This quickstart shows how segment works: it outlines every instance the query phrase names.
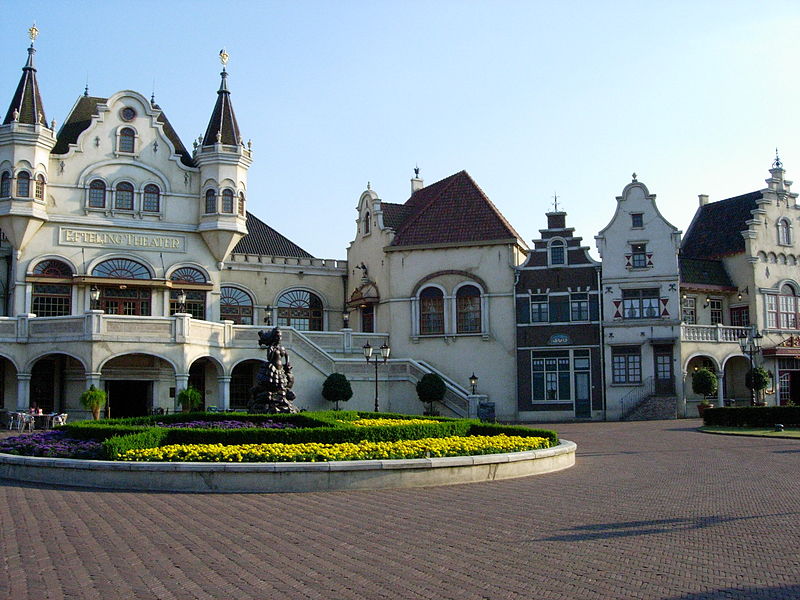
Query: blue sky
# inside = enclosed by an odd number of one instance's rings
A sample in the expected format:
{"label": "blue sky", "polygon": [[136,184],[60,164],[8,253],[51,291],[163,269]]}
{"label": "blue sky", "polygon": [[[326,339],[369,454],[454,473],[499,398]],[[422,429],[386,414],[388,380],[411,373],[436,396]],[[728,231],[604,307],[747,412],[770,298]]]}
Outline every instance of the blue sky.
{"label": "blue sky", "polygon": [[34,20],[40,30],[36,60],[47,118],[62,123],[88,80],[91,95],[106,96],[124,88],[154,95],[187,146],[206,129],[219,82],[218,51],[224,46],[230,55],[229,84],[243,137],[252,140],[256,159],[249,175],[249,210],[317,257],[342,259],[355,232],[355,205],[368,180],[386,202],[406,201],[415,163],[428,184],[465,168],[526,240],[537,237],[555,193],[583,241],[594,248],[593,236],[611,220],[617,196],[635,172],[655,195],[664,217],[685,231],[696,208],[698,194],[709,194],[712,201],[762,188],[777,146],[790,180],[800,172],[799,58],[800,2],[672,2],[352,1],[236,2],[140,0],[136,2],[6,2],[0,40],[3,56],[0,104],[5,112],[26,59],[27,29]]}

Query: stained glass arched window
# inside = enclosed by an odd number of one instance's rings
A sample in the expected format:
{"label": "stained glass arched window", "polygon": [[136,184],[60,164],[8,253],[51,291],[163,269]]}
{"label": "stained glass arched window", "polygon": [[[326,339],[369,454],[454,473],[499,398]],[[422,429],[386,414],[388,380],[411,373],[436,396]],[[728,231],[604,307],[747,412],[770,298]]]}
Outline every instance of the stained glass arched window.
{"label": "stained glass arched window", "polygon": [[142,210],[146,212],[160,212],[160,191],[159,187],[153,184],[149,184],[145,186],[142,202]]}
{"label": "stained glass arched window", "polygon": [[249,294],[238,288],[224,286],[221,287],[220,308],[220,318],[223,320],[230,320],[237,324],[251,325],[253,317],[253,301]]}
{"label": "stained glass arched window", "polygon": [[444,299],[442,290],[435,287],[426,287],[419,293],[419,305],[420,315],[419,329],[421,335],[435,335],[444,333]]}
{"label": "stained glass arched window", "polygon": [[52,259],[48,259],[40,262],[33,268],[32,272],[34,275],[43,276],[65,278],[71,277],[73,273],[71,267],[62,261]]}
{"label": "stained glass arched window", "polygon": [[475,285],[464,285],[457,290],[456,297],[456,329],[457,333],[481,333],[481,297],[480,291]]}
{"label": "stained glass arched window", "polygon": [[4,171],[0,177],[0,197],[9,197],[11,194],[11,180],[10,175],[8,171]]}
{"label": "stained glass arched window", "polygon": [[21,198],[29,197],[30,193],[30,174],[25,171],[20,171],[17,176],[17,197],[23,197]]}
{"label": "stained glass arched window", "polygon": [[137,262],[127,259],[111,259],[100,263],[93,269],[92,275],[98,277],[102,277],[132,279],[151,279],[150,271],[143,265]]}
{"label": "stained glass arched window", "polygon": [[134,200],[134,188],[132,184],[128,182],[121,182],[117,184],[115,192],[115,208],[118,210],[133,210]]}
{"label": "stained glass arched window", "polygon": [[105,208],[106,204],[106,186],[104,182],[100,180],[94,180],[90,183],[89,190],[89,207],[94,208]]}
{"label": "stained glass arched window", "polygon": [[233,191],[229,189],[224,189],[222,195],[222,212],[225,213],[230,214],[234,212],[234,195]]}
{"label": "stained glass arched window", "polygon": [[206,276],[198,269],[191,267],[182,267],[175,270],[170,276],[170,280],[175,282],[198,283],[206,283],[207,281]]}
{"label": "stained glass arched window", "polygon": [[305,290],[292,290],[281,295],[277,302],[278,310],[278,325],[294,327],[299,330],[322,331],[323,327],[323,307],[322,302],[318,296]]}
{"label": "stained glass arched window", "polygon": [[44,199],[44,195],[45,181],[44,176],[40,174],[36,177],[35,182],[35,199],[40,200],[40,201]]}
{"label": "stained glass arched window", "polygon": [[205,214],[212,214],[217,212],[216,201],[216,191],[213,189],[208,189],[205,194]]}
{"label": "stained glass arched window", "polygon": [[[68,283],[51,283],[35,282],[32,288],[32,312],[40,317],[59,316],[65,316],[71,314],[71,307],[72,285]],[[73,273],[69,265],[61,261],[49,259],[40,262],[33,268],[32,274],[40,277],[65,278],[71,278]]]}
{"label": "stained glass arched window", "polygon": [[119,152],[133,153],[135,150],[135,132],[132,128],[126,127],[119,131],[119,139],[118,148]]}

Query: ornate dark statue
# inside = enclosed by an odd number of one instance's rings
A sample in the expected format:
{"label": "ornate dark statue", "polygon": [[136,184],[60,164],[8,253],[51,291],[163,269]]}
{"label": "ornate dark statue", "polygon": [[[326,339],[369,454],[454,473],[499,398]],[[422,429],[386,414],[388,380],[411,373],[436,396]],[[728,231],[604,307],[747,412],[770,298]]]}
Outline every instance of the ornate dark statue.
{"label": "ornate dark statue", "polygon": [[256,384],[251,391],[251,399],[248,404],[248,413],[294,413],[299,411],[292,402],[295,398],[295,394],[291,389],[294,383],[294,378],[286,349],[281,344],[281,331],[276,327],[269,332],[259,331],[259,347],[267,350],[266,358],[256,376]]}

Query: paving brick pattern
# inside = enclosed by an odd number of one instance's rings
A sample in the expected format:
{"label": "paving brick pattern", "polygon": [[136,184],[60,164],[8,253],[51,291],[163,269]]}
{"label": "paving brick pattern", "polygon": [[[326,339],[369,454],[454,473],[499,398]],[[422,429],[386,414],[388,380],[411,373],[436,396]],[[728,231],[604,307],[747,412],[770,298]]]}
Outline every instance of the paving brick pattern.
{"label": "paving brick pattern", "polygon": [[421,489],[295,494],[250,494],[216,495],[88,491],[0,481],[1,599],[66,599],[386,599],[798,599],[800,591],[800,441],[706,435],[693,431],[699,420],[552,425],[565,438],[578,442],[577,465],[567,471],[515,480]]}

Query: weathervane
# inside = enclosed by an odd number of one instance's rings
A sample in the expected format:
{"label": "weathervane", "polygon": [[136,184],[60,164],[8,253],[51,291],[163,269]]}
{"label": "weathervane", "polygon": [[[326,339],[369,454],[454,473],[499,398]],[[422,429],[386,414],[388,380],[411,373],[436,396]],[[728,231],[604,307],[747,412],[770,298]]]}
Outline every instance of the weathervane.
{"label": "weathervane", "polygon": [[222,63],[223,67],[224,70],[229,60],[229,55],[224,48],[220,50],[219,55],[220,62]]}
{"label": "weathervane", "polygon": [[33,46],[34,42],[37,37],[39,33],[39,31],[34,22],[33,24],[28,30],[29,37],[31,41],[31,46]]}
{"label": "weathervane", "polygon": [[554,192],[553,200],[554,212],[558,212],[559,208],[558,207],[558,197],[556,192]]}
{"label": "weathervane", "polygon": [[776,146],[776,156],[774,161],[772,165],[773,168],[778,168],[779,170],[783,166],[781,161],[780,160],[778,152],[778,148]]}

